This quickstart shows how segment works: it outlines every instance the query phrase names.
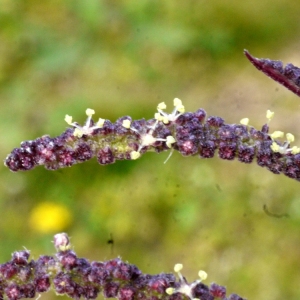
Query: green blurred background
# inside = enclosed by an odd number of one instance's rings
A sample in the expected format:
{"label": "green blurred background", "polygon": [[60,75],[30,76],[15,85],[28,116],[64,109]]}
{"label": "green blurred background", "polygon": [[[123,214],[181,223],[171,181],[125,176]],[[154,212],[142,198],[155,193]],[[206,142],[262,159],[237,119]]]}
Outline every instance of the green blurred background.
{"label": "green blurred background", "polygon": [[[210,115],[222,116],[230,124],[249,116],[251,125],[259,127],[266,121],[265,113],[268,108],[276,112],[270,129],[294,133],[299,141],[299,98],[258,72],[243,56],[243,48],[248,49],[254,56],[278,59],[300,65],[299,19],[300,2],[283,0],[209,1],[140,0],[132,1],[67,0],[63,1],[0,0],[0,115],[1,145],[0,150],[2,159],[23,140],[34,139],[44,134],[58,135],[67,128],[63,117],[68,114],[81,124],[85,119],[85,108],[96,109],[96,117],[114,120],[123,115],[130,115],[134,118],[152,118],[158,103],[165,101],[171,111],[173,98],[183,99],[187,112],[203,107]],[[300,183],[281,175],[277,176],[257,166],[225,161],[218,159],[201,160],[196,157],[183,158],[176,152],[167,163],[163,163],[169,153],[148,153],[137,161],[121,162],[105,167],[99,166],[95,160],[54,172],[48,171],[41,167],[26,173],[13,173],[3,166],[0,170],[0,262],[10,260],[11,252],[26,247],[35,259],[41,254],[53,254],[52,235],[65,230],[70,235],[77,254],[93,260],[103,260],[119,256],[138,266],[146,273],[172,272],[175,263],[184,263],[183,274],[190,280],[195,280],[199,268],[208,271],[207,284],[213,281],[226,286],[229,293],[235,292],[249,299],[300,299],[300,250]],[[289,214],[289,218],[272,218],[263,211],[264,204],[271,212]],[[42,299],[53,299],[57,297],[52,291]],[[114,245],[107,243],[112,237]]]}

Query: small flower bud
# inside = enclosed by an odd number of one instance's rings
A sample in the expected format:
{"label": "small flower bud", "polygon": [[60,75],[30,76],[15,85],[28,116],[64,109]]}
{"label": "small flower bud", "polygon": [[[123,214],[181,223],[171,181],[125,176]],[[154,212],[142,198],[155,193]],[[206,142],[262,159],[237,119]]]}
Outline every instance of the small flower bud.
{"label": "small flower bud", "polygon": [[54,244],[55,248],[59,251],[66,251],[70,249],[71,247],[68,235],[65,233],[59,233],[54,236]]}

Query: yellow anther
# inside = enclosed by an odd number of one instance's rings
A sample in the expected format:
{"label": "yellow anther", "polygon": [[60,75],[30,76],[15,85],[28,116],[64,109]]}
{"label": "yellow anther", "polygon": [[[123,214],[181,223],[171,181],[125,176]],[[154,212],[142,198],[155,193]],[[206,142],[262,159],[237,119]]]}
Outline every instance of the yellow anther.
{"label": "yellow anther", "polygon": [[128,120],[124,120],[123,119],[122,126],[126,128],[130,128],[131,124],[131,121],[127,119]]}
{"label": "yellow anther", "polygon": [[141,155],[140,153],[136,151],[132,151],[130,154],[132,160],[134,160],[138,159]]}
{"label": "yellow anther", "polygon": [[296,146],[293,146],[291,149],[291,153],[295,155],[296,154],[300,153],[300,148]]}
{"label": "yellow anther", "polygon": [[180,106],[182,105],[182,101],[178,98],[174,98],[173,102],[175,107]]}
{"label": "yellow anther", "polygon": [[275,131],[270,135],[272,139],[281,138],[284,136],[284,132],[280,131]]}
{"label": "yellow anther", "polygon": [[287,133],[286,136],[287,140],[289,143],[294,142],[295,138],[293,134],[289,133]]}
{"label": "yellow anther", "polygon": [[172,144],[176,142],[173,136],[169,135],[171,136],[167,136],[166,140],[166,144],[170,149],[172,146]]}
{"label": "yellow anther", "polygon": [[159,113],[155,113],[154,116],[155,119],[159,121],[162,121],[163,120],[163,116]]}
{"label": "yellow anther", "polygon": [[185,112],[185,109],[183,105],[181,100],[179,98],[175,98],[173,102],[175,107],[178,112],[183,113]]}
{"label": "yellow anther", "polygon": [[86,115],[90,117],[94,114],[95,114],[95,111],[92,109],[88,109],[90,108],[86,109]]}
{"label": "yellow anther", "polygon": [[207,274],[205,271],[201,270],[198,272],[198,276],[199,276],[201,280],[206,280],[208,275]]}
{"label": "yellow anther", "polygon": [[271,148],[273,152],[280,152],[280,146],[275,142],[274,141],[270,147]]}
{"label": "yellow anther", "polygon": [[176,273],[181,271],[183,267],[183,265],[181,264],[175,264],[174,269],[174,270]]}
{"label": "yellow anther", "polygon": [[72,116],[66,115],[64,119],[65,120],[67,124],[72,125]]}
{"label": "yellow anther", "polygon": [[81,129],[77,128],[76,127],[73,133],[74,136],[81,138],[82,137],[84,133]]}
{"label": "yellow anther", "polygon": [[274,112],[273,112],[269,110],[267,110],[266,114],[266,118],[270,121],[274,116]]}
{"label": "yellow anther", "polygon": [[169,295],[172,295],[175,291],[177,289],[175,289],[171,287],[170,287],[166,289],[166,293]]}
{"label": "yellow anther", "polygon": [[96,126],[99,126],[97,127],[102,128],[105,122],[105,119],[99,118],[98,123],[97,121]]}
{"label": "yellow anther", "polygon": [[249,118],[244,118],[240,120],[240,122],[242,125],[246,125],[246,127],[249,123]]}
{"label": "yellow anther", "polygon": [[167,106],[166,106],[165,102],[162,102],[158,104],[157,109],[160,110],[166,109]]}

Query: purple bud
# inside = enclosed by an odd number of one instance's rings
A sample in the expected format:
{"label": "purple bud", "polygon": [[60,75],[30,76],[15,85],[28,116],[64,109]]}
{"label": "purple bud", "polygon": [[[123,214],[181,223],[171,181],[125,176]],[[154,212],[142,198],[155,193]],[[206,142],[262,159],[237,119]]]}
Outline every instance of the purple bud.
{"label": "purple bud", "polygon": [[183,156],[195,155],[194,154],[198,153],[198,145],[197,141],[195,137],[190,137],[190,139],[183,141],[177,140],[177,144],[178,150]]}
{"label": "purple bud", "polygon": [[198,298],[202,300],[214,300],[214,297],[210,294],[209,289],[205,284],[201,283],[200,283],[196,285],[193,290],[193,294],[194,298]]}
{"label": "purple bud", "polygon": [[3,275],[0,277],[3,277],[5,279],[9,279],[13,277],[13,276],[17,274],[18,270],[18,269],[17,265],[13,262],[7,262],[7,263],[0,265],[0,275]]}
{"label": "purple bud", "polygon": [[49,275],[44,274],[40,274],[42,275],[39,275],[35,278],[34,283],[36,288],[36,292],[45,292],[49,290],[50,286],[50,280]]}
{"label": "purple bud", "polygon": [[237,139],[237,138],[234,133],[234,126],[228,125],[223,125],[218,131],[218,135],[220,139],[220,140],[225,141],[232,141]]}
{"label": "purple bud", "polygon": [[261,145],[260,146],[257,150],[257,164],[263,167],[263,166],[267,166],[271,165],[272,161],[272,151],[270,148],[270,143],[268,142],[263,142],[259,144]]}
{"label": "purple bud", "polygon": [[97,154],[97,159],[99,164],[104,165],[111,164],[115,162],[115,158],[113,153],[110,147],[108,147],[108,146],[104,148],[99,150]]}
{"label": "purple bud", "polygon": [[283,171],[284,174],[289,177],[295,179],[299,180],[300,178],[300,170],[299,166],[298,166],[292,162],[288,162],[286,165],[286,166]]}
{"label": "purple bud", "polygon": [[134,300],[135,294],[135,290],[134,288],[129,286],[124,286],[126,287],[122,287],[119,291],[118,299],[121,300]]}
{"label": "purple bud", "polygon": [[235,158],[237,146],[236,143],[227,143],[221,142],[219,146],[219,153],[218,151],[219,156],[221,159],[232,160]]}
{"label": "purple bud", "polygon": [[23,298],[34,298],[35,296],[35,289],[34,285],[29,283],[30,284],[27,284],[20,286],[20,291],[22,299]]}
{"label": "purple bud", "polygon": [[18,286],[14,283],[9,284],[5,289],[4,288],[5,293],[7,296],[9,300],[16,300],[21,298],[22,296],[19,286]]}
{"label": "purple bud", "polygon": [[226,288],[215,283],[212,283],[210,286],[209,290],[212,295],[217,298],[223,298],[221,299],[225,298],[226,294]]}
{"label": "purple bud", "polygon": [[245,299],[236,294],[231,294],[228,298],[228,300],[245,300]]}
{"label": "purple bud", "polygon": [[54,236],[54,244],[55,248],[59,251],[65,251],[69,250],[71,246],[70,243],[68,235],[65,233],[59,233]]}
{"label": "purple bud", "polygon": [[201,109],[198,109],[195,113],[195,115],[194,113],[195,117],[199,120],[199,122],[203,123],[206,117],[206,113],[205,110]]}
{"label": "purple bud", "polygon": [[19,265],[26,265],[28,261],[29,255],[30,257],[30,252],[26,250],[22,251],[18,251],[13,253],[12,255],[12,259],[11,261],[16,264]]}
{"label": "purple bud", "polygon": [[65,268],[66,270],[70,270],[76,267],[77,265],[77,257],[75,253],[73,251],[69,250],[68,251],[60,252],[56,255],[58,258],[64,269]]}
{"label": "purple bud", "polygon": [[164,275],[156,275],[158,276],[153,276],[153,278],[149,280],[148,285],[149,288],[154,291],[160,293],[164,293],[164,292],[168,286],[166,279],[162,276]]}
{"label": "purple bud", "polygon": [[201,142],[200,145],[201,145],[200,150],[200,156],[204,158],[212,158],[216,149],[215,143],[212,141],[208,141],[206,142]]}
{"label": "purple bud", "polygon": [[239,145],[238,148],[238,160],[245,163],[251,163],[253,161],[255,154],[255,148],[253,146]]}
{"label": "purple bud", "polygon": [[59,294],[70,294],[74,292],[75,286],[76,285],[75,282],[73,282],[70,274],[65,274],[62,272],[61,272],[57,274],[53,280],[54,287],[56,292]]}
{"label": "purple bud", "polygon": [[103,296],[106,298],[116,298],[118,294],[119,286],[120,285],[114,282],[109,282],[105,284],[103,288]]}
{"label": "purple bud", "polygon": [[82,162],[91,159],[93,156],[93,154],[91,150],[90,146],[84,143],[82,143],[78,145],[74,151],[74,158],[79,161]]}
{"label": "purple bud", "polygon": [[208,117],[207,121],[206,121],[208,125],[214,127],[218,128],[222,126],[224,123],[224,119],[220,118],[220,117],[219,117],[212,116]]}

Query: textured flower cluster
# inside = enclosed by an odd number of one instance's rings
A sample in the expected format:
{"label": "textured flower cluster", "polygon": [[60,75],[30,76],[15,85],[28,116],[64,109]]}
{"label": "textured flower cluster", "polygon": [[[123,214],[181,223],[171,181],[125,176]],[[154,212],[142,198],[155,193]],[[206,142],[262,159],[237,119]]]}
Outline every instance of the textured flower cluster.
{"label": "textured flower cluster", "polygon": [[244,50],[245,55],[249,60],[256,68],[264,73],[269,77],[278,82],[293,92],[300,97],[300,68],[297,67],[290,63],[283,67],[283,63],[279,60],[261,59],[253,57],[247,50]]}
{"label": "textured flower cluster", "polygon": [[179,282],[173,274],[161,273],[157,275],[144,274],[135,266],[128,263],[124,262],[119,258],[103,262],[90,262],[84,258],[78,258],[75,252],[71,248],[68,237],[65,233],[61,233],[54,236],[54,244],[57,248],[57,252],[55,256],[41,256],[36,260],[29,260],[30,252],[26,250],[14,252],[10,261],[0,265],[0,299],[4,299],[15,300],[25,298],[35,298],[40,294],[52,289],[59,295],[66,295],[72,298],[77,299],[81,298],[88,299],[94,299],[101,293],[106,298],[116,298],[122,300],[132,300],[137,299],[144,300],[148,299],[155,300],[163,299],[170,300],[198,299],[205,300],[223,299],[224,300],[244,300],[239,295],[233,294],[226,296],[226,288],[213,283],[209,287],[200,281],[206,279],[206,274],[203,270],[199,272],[200,279],[190,284],[186,280],[180,273],[182,266],[178,263],[174,269],[179,274]]}
{"label": "textured flower cluster", "polygon": [[[89,108],[86,112],[88,116],[86,123],[82,126],[72,121],[72,117],[67,115],[65,119],[72,128],[68,128],[63,134],[54,138],[44,136],[35,140],[22,142],[20,148],[15,148],[7,157],[4,163],[11,171],[29,170],[38,165],[43,165],[50,170],[55,170],[88,160],[95,156],[101,165],[111,164],[118,160],[133,160],[138,158],[146,152],[151,151],[159,152],[169,150],[176,150],[184,156],[192,156],[196,155],[202,158],[213,158],[217,150],[220,159],[231,160],[236,158],[242,163],[252,163],[255,159],[258,165],[266,168],[276,174],[282,173],[291,178],[300,180],[300,159],[299,148],[295,146],[290,147],[290,143],[294,141],[294,136],[288,133],[283,141],[283,133],[279,130],[269,135],[269,126],[267,121],[260,131],[248,125],[248,118],[242,119],[240,124],[226,124],[222,118],[213,116],[207,117],[204,110],[200,109],[195,112],[184,112],[184,107],[177,97],[174,101],[175,108],[172,113],[168,114],[163,111],[166,107],[165,103],[160,103],[155,118],[147,121],[143,119],[134,121],[128,116],[121,117],[115,123],[102,119],[95,123],[91,117],[94,111]],[[267,111],[267,118],[271,119],[274,113]]]}

